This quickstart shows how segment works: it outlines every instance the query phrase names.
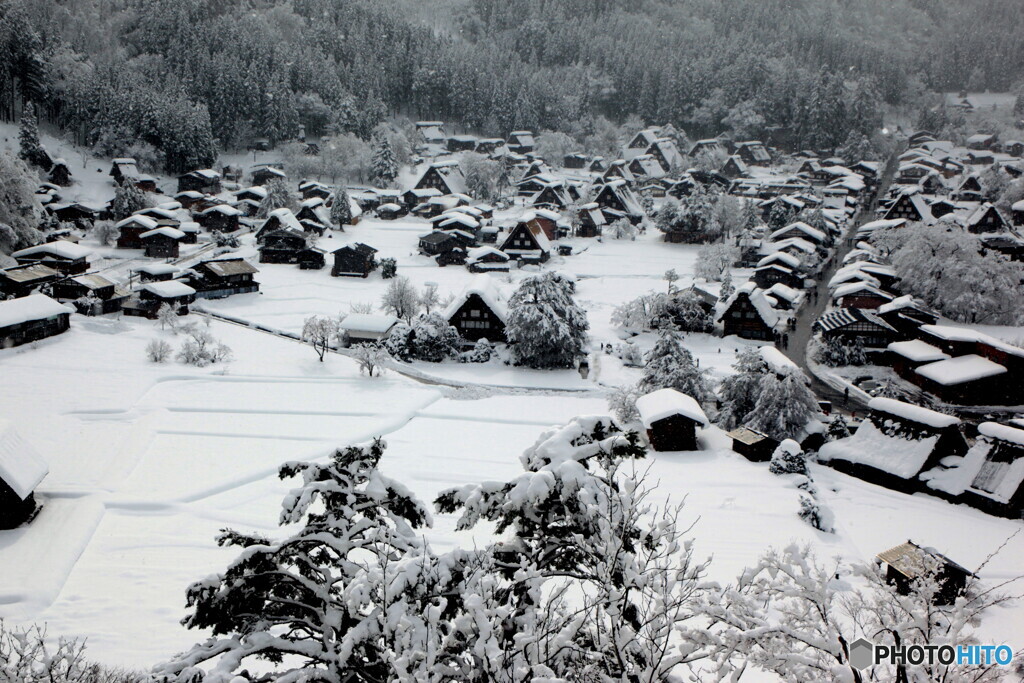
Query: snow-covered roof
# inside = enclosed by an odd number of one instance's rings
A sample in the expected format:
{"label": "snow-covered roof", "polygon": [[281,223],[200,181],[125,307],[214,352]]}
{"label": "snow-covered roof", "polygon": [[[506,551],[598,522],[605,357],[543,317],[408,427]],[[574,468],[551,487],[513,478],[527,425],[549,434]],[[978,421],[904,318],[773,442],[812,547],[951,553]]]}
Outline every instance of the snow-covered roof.
{"label": "snow-covered roof", "polygon": [[444,215],[448,216],[438,224],[442,227],[455,224],[462,225],[472,229],[479,227],[479,221],[469,215],[459,212],[454,212]]}
{"label": "snow-covered roof", "polygon": [[142,286],[142,289],[146,290],[160,298],[177,298],[196,294],[195,289],[179,281],[173,280],[168,281],[154,282],[148,283]]}
{"label": "snow-covered roof", "polygon": [[184,233],[196,233],[200,232],[200,227],[198,223],[191,221],[186,221],[179,224],[179,229]]}
{"label": "snow-covered roof", "polygon": [[800,369],[797,365],[774,346],[766,345],[759,347],[758,351],[763,361],[773,370],[777,372],[787,372]]}
{"label": "snow-covered roof", "polygon": [[888,299],[892,299],[892,295],[864,281],[853,281],[841,285],[833,289],[832,298],[837,299],[861,292]]}
{"label": "snow-covered roof", "polygon": [[275,217],[284,228],[300,232],[304,231],[302,226],[292,211],[285,207],[271,211],[268,215],[267,222]]}
{"label": "snow-covered roof", "polygon": [[235,258],[214,259],[197,264],[197,268],[202,266],[217,275],[224,277],[234,275],[250,274],[259,272],[258,269],[242,258],[234,257]]}
{"label": "snow-covered roof", "polygon": [[81,245],[63,240],[58,240],[51,242],[20,250],[10,254],[15,258],[36,255],[51,255],[66,259],[73,260],[87,257],[92,254],[92,250]]}
{"label": "snow-covered roof", "polygon": [[[496,280],[486,273],[476,275],[465,290],[449,304],[444,314],[445,319],[451,319],[471,295],[477,295],[503,324],[507,321],[508,310],[504,295],[501,291]],[[472,253],[478,250],[472,250],[468,253]]]}
{"label": "snow-covered roof", "polygon": [[139,234],[139,238],[144,239],[160,235],[171,239],[180,240],[186,236],[184,232],[175,228],[167,227],[162,227]]}
{"label": "snow-covered roof", "polygon": [[1020,212],[1024,212],[1024,199],[1016,202],[1011,206],[1011,210]]}
{"label": "snow-covered roof", "polygon": [[938,434],[917,439],[886,435],[872,420],[863,420],[853,435],[821,445],[818,454],[819,459],[823,461],[839,460],[868,466],[904,479],[914,478],[926,464],[938,441]]}
{"label": "snow-covered roof", "polygon": [[1024,429],[1020,429],[1013,427],[992,422],[984,422],[979,425],[978,430],[980,434],[986,436],[1022,446],[1024,446]]}
{"label": "snow-covered roof", "polygon": [[769,237],[772,241],[776,239],[787,232],[795,230],[806,235],[815,241],[820,243],[825,241],[826,237],[825,233],[801,221],[798,221],[778,229],[771,233]]}
{"label": "snow-covered roof", "polygon": [[938,467],[922,474],[921,479],[926,480],[929,487],[958,495],[969,489],[975,494],[1004,503],[1009,503],[1024,482],[1024,458],[1015,458],[1009,462],[1004,462],[995,472],[991,472],[980,482],[975,479],[988,461],[995,441],[1001,441],[1018,446],[1024,446],[1024,430],[992,422],[983,422],[978,426],[979,438],[963,457],[946,467]]}
{"label": "snow-covered roof", "polygon": [[473,263],[488,255],[496,256],[503,261],[509,261],[509,255],[493,247],[484,245],[478,247],[472,248],[467,251],[467,263]]}
{"label": "snow-covered roof", "polygon": [[885,397],[874,397],[869,403],[869,408],[911,421],[938,429],[946,428],[961,423],[957,417],[948,415],[919,406]]}
{"label": "snow-covered roof", "polygon": [[765,266],[773,263],[777,261],[781,262],[791,268],[798,268],[801,264],[801,260],[795,255],[785,252],[774,252],[764,257],[757,262],[757,267]]}
{"label": "snow-covered roof", "polygon": [[645,429],[650,429],[653,423],[675,415],[681,415],[706,426],[710,424],[703,410],[695,399],[672,388],[663,388],[637,398],[636,406]]}
{"label": "snow-covered roof", "polygon": [[20,499],[24,500],[29,496],[48,473],[48,465],[43,459],[15,430],[13,420],[0,418],[0,479],[8,485]]}
{"label": "snow-covered roof", "polygon": [[720,308],[719,321],[729,309],[740,295],[747,295],[751,303],[760,316],[763,322],[769,327],[775,327],[780,318],[780,314],[772,305],[765,295],[764,291],[758,288],[754,282],[748,281],[736,289],[729,299]]}
{"label": "snow-covered roof", "polygon": [[43,294],[36,293],[28,296],[0,302],[0,328],[7,327],[27,322],[46,319],[62,314],[70,313],[74,310],[63,305]]}
{"label": "snow-covered roof", "polygon": [[990,377],[1007,373],[1007,368],[977,354],[970,354],[939,361],[922,366],[916,369],[916,373],[939,384],[946,386],[953,386]]}
{"label": "snow-covered roof", "polygon": [[340,327],[348,332],[361,332],[377,334],[383,334],[389,331],[398,322],[398,318],[392,315],[374,314],[350,313],[344,317],[340,323]]}
{"label": "snow-covered roof", "polygon": [[146,216],[138,215],[132,215],[122,220],[115,224],[115,228],[121,228],[128,225],[137,225],[150,230],[155,229],[158,225],[156,221]]}
{"label": "snow-covered roof", "polygon": [[906,341],[894,342],[888,345],[887,349],[896,354],[915,362],[930,362],[950,359],[949,355],[943,352],[938,348],[918,339]]}
{"label": "snow-covered roof", "polygon": [[154,276],[173,274],[181,271],[178,267],[170,264],[162,263],[154,263],[150,264],[146,264],[138,267],[137,271]]}
{"label": "snow-covered roof", "polygon": [[921,326],[921,330],[939,338],[950,341],[967,342],[977,342],[989,345],[1006,353],[1019,357],[1024,357],[1024,349],[1010,344],[994,337],[972,329],[941,325],[927,324]]}

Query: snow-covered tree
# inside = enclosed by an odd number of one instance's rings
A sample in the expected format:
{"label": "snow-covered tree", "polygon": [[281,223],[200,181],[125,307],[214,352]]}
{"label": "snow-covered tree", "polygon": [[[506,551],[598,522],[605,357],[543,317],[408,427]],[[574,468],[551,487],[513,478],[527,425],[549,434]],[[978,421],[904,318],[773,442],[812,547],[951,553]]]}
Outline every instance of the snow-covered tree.
{"label": "snow-covered tree", "polygon": [[419,310],[420,303],[418,294],[414,286],[407,277],[400,276],[392,279],[385,291],[381,303],[382,309],[409,323]]}
{"label": "snow-covered tree", "polygon": [[648,356],[638,388],[643,394],[664,388],[672,388],[701,402],[710,398],[711,390],[705,371],[699,369],[691,353],[684,347],[682,335],[670,325],[660,330],[658,339]]}
{"label": "snow-covered tree", "polygon": [[848,424],[841,414],[837,412],[830,421],[827,427],[826,435],[829,441],[845,438],[850,436]]}
{"label": "snow-covered tree", "polygon": [[90,232],[91,236],[101,245],[106,246],[112,245],[119,234],[119,230],[114,227],[115,223],[109,220],[103,221],[94,221],[92,230]]}
{"label": "snow-covered tree", "polygon": [[614,388],[608,395],[608,405],[611,412],[623,425],[633,424],[639,421],[639,413],[636,406],[636,400],[644,394],[634,385],[622,385]]}
{"label": "snow-covered tree", "polygon": [[775,231],[792,223],[797,212],[783,201],[775,201],[769,213],[767,220],[768,227],[771,231]]}
{"label": "snow-covered tree", "polygon": [[257,218],[266,218],[274,211],[278,209],[290,207],[292,203],[291,193],[286,182],[283,178],[273,178],[267,183],[265,187],[267,194],[260,203],[257,213]]}
{"label": "snow-covered tree", "polygon": [[666,325],[674,325],[682,332],[710,332],[713,326],[712,316],[704,309],[703,300],[697,292],[690,288],[676,292],[666,304],[663,318],[654,320],[654,324],[659,327]]}
{"label": "snow-covered tree", "polygon": [[601,234],[607,234],[616,239],[628,239],[635,240],[637,232],[637,227],[625,218],[619,218],[612,222]]}
{"label": "snow-covered tree", "polygon": [[349,195],[344,187],[339,187],[335,190],[330,212],[330,219],[334,224],[340,228],[351,223],[352,217],[352,213]]}
{"label": "snow-covered tree", "polygon": [[115,221],[120,221],[143,209],[147,208],[147,202],[145,194],[132,182],[124,182],[116,188],[114,197],[111,204],[111,215]]}
{"label": "snow-covered tree", "polygon": [[787,438],[781,442],[772,455],[769,465],[769,471],[773,474],[781,475],[790,474],[808,475],[807,462],[807,456],[797,442]]}
{"label": "snow-covered tree", "polygon": [[388,136],[380,135],[373,140],[373,153],[371,163],[371,180],[382,187],[391,187],[398,175],[398,164]]}
{"label": "snow-covered tree", "polygon": [[364,343],[351,346],[351,356],[357,363],[361,373],[365,373],[369,377],[380,376],[383,371],[383,366],[386,361],[390,359],[390,356],[385,348],[379,344]]}
{"label": "snow-covered tree", "polygon": [[474,681],[567,680],[671,680],[685,663],[705,656],[690,640],[678,637],[691,615],[707,564],[694,561],[692,547],[682,541],[678,508],[657,509],[646,500],[651,493],[630,463],[646,454],[635,432],[622,432],[609,417],[574,418],[569,424],[546,431],[520,458],[526,471],[510,481],[467,486],[445,492],[435,501],[439,511],[460,513],[456,528],[469,529],[482,522],[492,522],[504,538],[488,550],[495,561],[486,586],[469,585],[462,598],[475,607],[468,617],[453,620],[462,642],[471,644]]}
{"label": "snow-covered tree", "polygon": [[813,350],[813,356],[816,361],[831,367],[836,367],[852,365],[858,366],[866,364],[866,356],[863,344],[859,338],[852,342],[837,337],[818,342]]}
{"label": "snow-covered tree", "polygon": [[736,372],[723,379],[718,389],[718,393],[723,405],[718,419],[724,428],[731,430],[743,424],[758,403],[764,377],[768,370],[767,366],[756,348],[746,348],[738,354],[732,367]]}
{"label": "snow-covered tree", "polygon": [[41,168],[45,171],[49,171],[49,157],[44,150],[39,139],[38,124],[35,114],[35,109],[33,103],[27,103],[23,111],[19,126],[19,158],[23,160],[28,164],[35,167]]}
{"label": "snow-covered tree", "polygon": [[419,605],[409,605],[426,551],[415,529],[430,525],[430,512],[401,484],[381,474],[377,468],[387,444],[378,439],[369,444],[347,447],[336,452],[328,463],[290,462],[279,468],[280,478],[301,477],[301,484],[285,496],[279,523],[299,528],[281,540],[227,529],[217,539],[220,546],[239,548],[239,555],[225,570],[193,583],[186,592],[190,613],[183,622],[189,628],[210,629],[212,637],[157,668],[156,673],[174,680],[187,680],[201,665],[210,664],[203,683],[230,683],[239,671],[259,659],[269,663],[273,681],[324,681],[366,683],[392,679],[400,634],[395,627],[410,628],[419,617]]}
{"label": "snow-covered tree", "polygon": [[395,277],[397,273],[397,261],[392,257],[388,257],[381,259],[380,266],[382,279],[391,279]]}
{"label": "snow-covered tree", "polygon": [[149,341],[146,347],[146,356],[149,361],[155,363],[164,363],[169,359],[173,351],[172,347],[168,342],[158,339]]}
{"label": "snow-covered tree", "polygon": [[717,223],[715,212],[715,198],[698,182],[689,195],[680,200],[671,198],[665,202],[659,210],[655,222],[657,228],[666,234],[666,239],[696,243],[710,241],[720,236],[722,227]]}
{"label": "snow-covered tree", "polygon": [[301,336],[302,340],[311,345],[318,355],[319,361],[323,362],[327,351],[331,349],[333,344],[339,343],[344,336],[344,332],[341,328],[339,319],[326,316],[310,316],[304,320]]}
{"label": "snow-covered tree", "polygon": [[578,146],[575,140],[564,132],[548,130],[544,130],[537,135],[535,141],[535,154],[553,166],[561,166],[565,156],[577,150]]}
{"label": "snow-covered tree", "polygon": [[709,282],[721,281],[725,274],[738,259],[737,249],[722,242],[709,245],[702,246],[698,252],[697,260],[694,273],[695,277],[704,279]]}
{"label": "snow-covered tree", "polygon": [[429,314],[440,305],[441,300],[436,283],[427,283],[422,291],[419,295],[419,304],[424,313]]}
{"label": "snow-covered tree", "polygon": [[662,293],[651,292],[619,305],[613,312],[611,316],[612,324],[634,333],[640,332],[654,328],[654,322],[665,316],[668,304],[668,298]]}
{"label": "snow-covered tree", "polygon": [[662,279],[667,282],[667,292],[670,296],[674,288],[674,283],[680,279],[678,273],[673,269],[669,269],[663,274]]}
{"label": "snow-covered tree", "polygon": [[467,190],[475,198],[485,201],[491,201],[497,198],[500,192],[500,185],[499,178],[502,171],[500,162],[489,159],[484,155],[473,152],[467,152],[461,160],[460,164],[466,183]]}
{"label": "snow-covered tree", "polygon": [[216,340],[210,332],[204,329],[192,327],[177,356],[178,360],[185,364],[201,367],[220,362],[229,362],[232,358],[232,351],[228,346]]}
{"label": "snow-covered tree", "polygon": [[815,397],[808,387],[804,376],[799,370],[792,369],[778,372],[767,372],[762,377],[755,406],[743,423],[750,428],[779,440],[798,438],[802,436],[809,421],[813,419],[819,408]]}
{"label": "snow-covered tree", "polygon": [[512,359],[515,364],[536,368],[571,368],[578,358],[584,355],[589,325],[585,312],[574,301],[575,284],[565,277],[556,273],[549,272],[525,279],[509,301],[506,334],[510,344]]}
{"label": "snow-covered tree", "polygon": [[719,297],[719,301],[723,302],[727,301],[735,291],[735,288],[732,281],[731,268],[726,268],[722,273]]}
{"label": "snow-covered tree", "polygon": [[392,356],[406,361],[414,359],[430,362],[439,362],[459,355],[460,336],[456,328],[449,324],[448,320],[438,313],[434,313],[420,314],[411,324],[401,323],[394,328],[385,342],[385,347]]}
{"label": "snow-covered tree", "polygon": [[161,304],[157,311],[157,319],[162,329],[169,329],[172,331],[176,331],[179,321],[179,308],[166,302]]}

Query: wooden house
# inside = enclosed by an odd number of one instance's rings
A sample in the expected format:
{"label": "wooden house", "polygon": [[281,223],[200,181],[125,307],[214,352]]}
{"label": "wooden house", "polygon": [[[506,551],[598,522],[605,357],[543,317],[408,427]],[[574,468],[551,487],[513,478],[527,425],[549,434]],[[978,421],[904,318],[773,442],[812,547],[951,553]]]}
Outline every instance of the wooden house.
{"label": "wooden house", "polygon": [[509,232],[499,248],[503,252],[513,259],[530,262],[541,263],[545,262],[550,258],[552,246],[539,220],[520,220]]}
{"label": "wooden house", "polygon": [[992,151],[998,142],[997,136],[993,134],[979,133],[967,137],[965,142],[967,148],[971,150],[988,151]]}
{"label": "wooden house", "polygon": [[295,215],[300,222],[305,221],[310,221],[320,225],[323,229],[331,224],[330,211],[324,200],[320,197],[311,197],[302,201],[298,211]]}
{"label": "wooden house", "polygon": [[305,231],[303,227],[293,212],[289,209],[284,207],[271,211],[256,233],[256,242],[261,244],[267,235],[278,230],[286,230],[298,233],[304,233]]}
{"label": "wooden house", "polygon": [[315,247],[308,247],[299,252],[297,261],[300,269],[305,270],[321,270],[326,264],[326,252],[322,249]]}
{"label": "wooden house", "polygon": [[0,348],[8,348],[32,342],[63,333],[69,329],[71,309],[44,295],[39,293],[0,302]]}
{"label": "wooden house", "polygon": [[934,142],[936,138],[935,134],[927,130],[921,130],[913,133],[908,139],[908,144],[910,148],[914,148],[919,147],[928,142]]}
{"label": "wooden house", "polygon": [[491,342],[506,342],[505,328],[508,313],[506,303],[495,281],[488,274],[479,274],[474,277],[469,286],[448,306],[443,315],[453,327],[457,329],[462,339],[474,343],[484,338]]}
{"label": "wooden house", "polygon": [[507,272],[510,270],[509,263],[510,259],[509,255],[495,248],[487,246],[478,247],[467,249],[465,264],[470,272],[478,273],[487,272]]}
{"label": "wooden house", "polygon": [[307,237],[302,232],[284,229],[277,229],[263,234],[262,244],[258,247],[260,263],[282,263],[287,264],[298,263],[302,254],[308,247]]}
{"label": "wooden house", "polygon": [[899,377],[910,378],[914,374],[917,368],[925,364],[947,359],[951,357],[940,349],[919,339],[910,339],[891,343],[886,347],[889,353],[888,360],[896,373]]}
{"label": "wooden house", "polygon": [[858,341],[868,350],[874,350],[880,353],[892,342],[896,340],[897,334],[895,329],[872,312],[857,308],[839,308],[824,313],[814,324],[814,329],[819,330],[824,340],[838,339],[847,344],[852,344]]}
{"label": "wooden house", "polygon": [[48,181],[62,187],[69,187],[72,183],[72,174],[68,165],[64,159],[56,159],[47,174]]}
{"label": "wooden house", "polygon": [[401,199],[406,208],[411,210],[423,203],[434,197],[438,197],[442,196],[442,191],[435,187],[426,187],[424,188],[416,188],[408,190],[401,195]]}
{"label": "wooden house", "polygon": [[736,143],[736,147],[735,154],[744,162],[749,165],[760,165],[762,166],[771,164],[771,156],[762,141],[744,141]]}
{"label": "wooden house", "polygon": [[534,152],[535,140],[532,132],[525,130],[511,131],[505,144],[511,152],[519,154],[528,154]]}
{"label": "wooden house", "polygon": [[390,315],[349,313],[340,321],[339,326],[344,333],[349,345],[364,343],[375,343],[385,340],[399,321],[397,317]]}
{"label": "wooden house", "polygon": [[440,121],[420,121],[415,123],[417,134],[419,137],[418,144],[433,145],[444,145],[447,137],[444,127],[444,123]]}
{"label": "wooden house", "polygon": [[760,288],[766,290],[777,284],[782,284],[793,289],[804,289],[804,279],[801,273],[789,267],[778,262],[771,262],[756,267],[751,279]]}
{"label": "wooden house", "polygon": [[630,169],[628,163],[624,160],[620,159],[610,162],[601,176],[601,180],[605,183],[617,180],[625,181],[626,185],[631,185],[635,182],[636,178]]}
{"label": "wooden house", "polygon": [[625,180],[620,179],[607,182],[602,185],[594,198],[594,202],[604,209],[610,209],[621,212],[631,223],[635,225],[641,222],[644,216],[644,212],[640,204],[627,184]]}
{"label": "wooden house", "polygon": [[745,427],[739,427],[728,433],[732,440],[732,450],[741,455],[751,462],[769,462],[779,445],[777,440],[758,431]]}
{"label": "wooden house", "polygon": [[139,179],[141,175],[137,167],[136,160],[132,158],[116,158],[112,160],[112,165],[109,174],[118,185],[122,184],[127,181],[135,182]]}
{"label": "wooden house", "polygon": [[146,317],[150,319],[156,319],[160,309],[165,304],[176,310],[179,315],[186,315],[189,311],[188,306],[195,300],[196,292],[194,288],[178,280],[163,281],[146,283],[137,290],[135,298],[126,302],[123,307],[124,314],[129,316]]}
{"label": "wooden house", "polygon": [[915,193],[903,193],[890,205],[883,218],[887,220],[900,219],[905,219],[912,222],[924,222],[931,223],[933,219],[930,209],[922,196]]}
{"label": "wooden house", "polygon": [[170,264],[162,263],[149,263],[139,266],[136,271],[141,283],[165,281],[173,279],[182,270],[178,267]]}
{"label": "wooden house", "polygon": [[260,271],[241,257],[223,258],[204,261],[192,267],[193,275],[187,283],[196,291],[196,298],[208,299],[223,298],[231,295],[258,292],[260,284],[254,280],[254,274]]}
{"label": "wooden house", "polygon": [[719,172],[723,176],[730,179],[734,179],[748,175],[749,169],[744,161],[737,155],[732,155],[725,162]]}
{"label": "wooden house", "polygon": [[475,151],[477,144],[477,140],[476,136],[470,135],[456,135],[447,137],[446,147],[449,152]]}
{"label": "wooden house", "polygon": [[982,422],[978,427],[978,435],[976,441],[960,462],[938,468],[921,476],[926,479],[932,492],[950,494],[955,502],[965,503],[989,513],[1015,519],[1024,518],[1024,428],[991,422]]}
{"label": "wooden house", "polygon": [[217,171],[210,169],[200,169],[178,176],[178,192],[194,191],[209,195],[214,195],[218,194],[222,191],[221,182],[221,175]]}
{"label": "wooden house", "polygon": [[988,358],[973,353],[940,360],[922,365],[914,369],[915,377],[908,377],[928,392],[947,403],[965,405],[991,405],[1017,403],[1020,395],[1019,376],[1016,382],[1008,376],[1009,371],[1007,367]]}
{"label": "wooden house", "polygon": [[851,436],[824,444],[819,450],[819,460],[839,470],[879,485],[910,493],[924,489],[923,484],[917,478],[920,473],[936,466],[946,457],[964,455],[969,448],[960,430],[959,418],[893,399],[877,397],[870,400],[868,414]]}
{"label": "wooden house", "polygon": [[321,183],[314,181],[305,181],[298,184],[298,189],[303,199],[319,198],[325,202],[331,198],[334,194],[331,188]]}
{"label": "wooden house", "polygon": [[776,242],[795,237],[807,240],[819,246],[827,246],[831,241],[828,234],[801,221],[797,221],[776,230],[771,233],[769,237],[769,241]]}
{"label": "wooden house", "polygon": [[418,244],[420,253],[430,256],[436,256],[447,252],[461,246],[460,241],[452,234],[448,232],[439,230],[435,230],[420,237]]}
{"label": "wooden house", "polygon": [[84,274],[66,278],[55,283],[52,288],[53,297],[61,302],[73,304],[79,313],[86,315],[101,315],[116,312],[120,310],[127,293],[105,277],[97,274]]}
{"label": "wooden house", "polygon": [[92,250],[79,244],[63,240],[59,240],[13,252],[11,256],[21,265],[38,263],[51,268],[64,275],[72,275],[86,272],[89,268],[88,258],[92,254]]}
{"label": "wooden house", "polygon": [[699,449],[696,433],[698,427],[705,427],[710,424],[699,404],[695,399],[672,388],[663,388],[637,398],[636,407],[652,449],[656,451],[693,451]]}
{"label": "wooden house", "polygon": [[966,218],[966,227],[968,231],[974,234],[978,234],[1004,232],[1008,231],[1009,227],[1002,215],[991,203],[986,202],[981,205]]}
{"label": "wooden house", "polygon": [[180,203],[186,210],[192,211],[196,206],[200,202],[207,198],[207,195],[196,191],[183,191],[175,194],[174,199]]}
{"label": "wooden house", "polygon": [[439,190],[442,195],[461,194],[467,194],[467,186],[461,169],[456,161],[435,162],[427,166],[412,189],[422,189],[433,188]]}
{"label": "wooden house", "polygon": [[644,154],[654,142],[659,139],[660,133],[660,129],[656,127],[651,127],[638,131],[626,146],[625,150],[626,156],[631,158],[640,154]]}
{"label": "wooden house", "polygon": [[282,170],[272,166],[263,164],[255,167],[251,172],[251,179],[252,185],[259,186],[267,185],[271,180],[278,179],[287,179],[287,174]]}
{"label": "wooden house", "polygon": [[572,153],[564,156],[563,161],[563,167],[567,169],[581,170],[586,168],[589,160],[589,158],[586,154],[580,153]]}
{"label": "wooden house", "polygon": [[667,172],[652,154],[642,154],[629,161],[628,166],[630,172],[635,179],[656,179],[664,177]]}
{"label": "wooden house", "polygon": [[899,338],[904,340],[917,338],[921,326],[935,324],[938,319],[937,314],[924,306],[910,296],[906,295],[894,299],[889,302],[878,307],[876,315],[895,329]]}
{"label": "wooden house", "polygon": [[50,212],[58,221],[65,223],[71,223],[84,226],[91,226],[96,218],[98,212],[90,207],[79,203],[63,203],[59,204],[50,204],[46,206],[46,210]]}
{"label": "wooden house", "polygon": [[591,202],[578,207],[578,220],[576,230],[576,237],[596,237],[601,235],[606,222],[605,217],[601,210],[599,205],[595,202]]}
{"label": "wooden house", "polygon": [[675,142],[670,138],[663,138],[655,139],[647,148],[644,154],[652,156],[666,174],[671,172],[675,169],[681,169],[684,163],[684,159],[677,147]]}
{"label": "wooden house", "polygon": [[937,605],[946,605],[953,604],[966,588],[967,580],[973,573],[932,548],[924,548],[909,540],[904,543],[878,554],[875,559],[887,581],[894,586],[899,594],[906,595],[910,593],[916,581],[928,577],[933,577],[938,585],[938,591],[932,601]]}
{"label": "wooden house", "polygon": [[748,281],[739,287],[724,304],[716,321],[722,324],[725,335],[736,335],[742,338],[771,341],[775,339],[777,326],[781,318],[780,314],[770,303],[762,290],[753,283]]}
{"label": "wooden house", "polygon": [[36,291],[60,279],[61,275],[58,271],[38,263],[16,266],[0,270],[0,292],[10,297],[18,298],[27,296]]}
{"label": "wooden house", "polygon": [[564,209],[568,208],[573,202],[563,185],[559,184],[552,184],[544,187],[530,198],[530,205],[541,208]]}
{"label": "wooden house", "polygon": [[875,311],[883,305],[889,303],[894,299],[893,295],[864,281],[854,281],[837,286],[832,292],[831,296],[834,303],[840,308],[852,308]]}
{"label": "wooden house", "polygon": [[12,420],[0,417],[0,530],[14,529],[29,521],[35,515],[37,508],[34,493],[36,489],[48,473],[48,465],[32,447],[19,436]]}
{"label": "wooden house", "polygon": [[703,154],[715,155],[716,154],[724,153],[725,151],[722,141],[716,138],[700,140],[693,142],[688,152],[688,156],[693,157]]}
{"label": "wooden house", "polygon": [[332,276],[356,276],[366,278],[377,265],[375,257],[377,250],[363,243],[354,243],[342,247],[332,252],[334,263],[331,273]]}
{"label": "wooden house", "polygon": [[116,242],[117,248],[136,249],[141,249],[144,247],[141,237],[142,234],[159,228],[157,221],[151,217],[136,215],[132,215],[115,224],[115,228],[120,232]]}
{"label": "wooden house", "polygon": [[177,229],[168,227],[162,227],[139,234],[139,238],[142,243],[146,256],[152,258],[177,258],[179,254],[181,241],[185,238],[185,233]]}
{"label": "wooden house", "polygon": [[492,155],[501,147],[506,143],[502,138],[485,138],[477,141],[475,151],[481,154],[488,155]]}

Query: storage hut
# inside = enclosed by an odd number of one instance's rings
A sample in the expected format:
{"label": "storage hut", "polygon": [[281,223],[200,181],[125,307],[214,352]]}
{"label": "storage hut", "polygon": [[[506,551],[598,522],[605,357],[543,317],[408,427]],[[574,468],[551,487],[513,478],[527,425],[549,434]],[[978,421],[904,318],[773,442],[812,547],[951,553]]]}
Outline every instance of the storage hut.
{"label": "storage hut", "polygon": [[710,423],[700,406],[695,399],[672,388],[663,388],[639,397],[635,403],[652,449],[656,451],[689,451],[698,450],[696,431],[698,426],[706,426]]}

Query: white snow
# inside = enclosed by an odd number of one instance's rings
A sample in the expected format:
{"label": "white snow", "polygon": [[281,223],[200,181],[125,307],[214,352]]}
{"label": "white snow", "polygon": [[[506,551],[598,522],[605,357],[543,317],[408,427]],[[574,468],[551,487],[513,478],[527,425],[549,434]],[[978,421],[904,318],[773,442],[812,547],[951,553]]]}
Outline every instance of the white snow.
{"label": "white snow", "polygon": [[660,389],[637,398],[636,405],[645,429],[650,429],[654,422],[676,415],[681,415],[705,426],[710,424],[703,410],[695,399],[672,388]]}
{"label": "white snow", "polygon": [[192,295],[196,293],[195,289],[179,281],[173,280],[153,282],[144,284],[141,288],[152,293],[160,298],[177,298]]}
{"label": "white snow", "polygon": [[474,276],[469,285],[460,296],[454,298],[445,310],[443,317],[450,320],[471,295],[475,294],[481,299],[501,322],[506,323],[508,314],[506,300],[495,279],[490,274],[482,273]]}
{"label": "white snow", "polygon": [[915,372],[926,378],[946,386],[952,386],[1007,373],[1007,368],[988,359],[975,354],[966,355],[939,361],[918,367]]}
{"label": "white snow", "polygon": [[826,443],[819,450],[818,456],[821,461],[841,460],[855,464],[867,465],[881,471],[906,479],[914,478],[926,463],[938,440],[937,435],[920,439],[900,438],[887,435],[870,420],[864,420],[858,427],[855,433],[849,437]]}
{"label": "white snow", "polygon": [[869,408],[937,429],[942,429],[961,423],[957,417],[941,413],[919,406],[885,397],[874,397],[869,403]]}
{"label": "white snow", "polygon": [[130,225],[138,225],[147,229],[148,230],[154,230],[157,226],[157,222],[151,218],[141,215],[136,214],[128,217],[115,224],[115,228],[121,228]]}
{"label": "white snow", "polygon": [[992,422],[984,422],[979,425],[978,430],[980,434],[1018,445],[1024,446],[1024,429],[1020,429],[1013,427]]}
{"label": "white snow", "polygon": [[788,372],[794,370],[799,370],[799,367],[774,346],[767,345],[759,347],[758,351],[762,359],[770,368],[776,372]]}
{"label": "white snow", "polygon": [[73,260],[90,256],[93,253],[91,249],[82,245],[62,240],[54,241],[20,250],[10,255],[16,258],[38,254],[45,255],[50,254],[64,258]]}
{"label": "white snow", "polygon": [[0,481],[5,482],[22,501],[32,493],[48,473],[48,466],[42,457],[21,438],[10,419],[0,418]]}
{"label": "white snow", "polygon": [[398,322],[398,318],[392,315],[385,315],[352,313],[346,315],[340,324],[343,329],[350,333],[371,333],[377,335],[382,335],[389,331]]}
{"label": "white snow", "polygon": [[140,239],[160,235],[176,240],[184,239],[185,233],[182,231],[175,228],[167,227],[162,227],[139,234]]}
{"label": "white snow", "polygon": [[924,362],[946,360],[951,357],[939,349],[919,339],[912,340],[890,343],[887,347],[888,350],[915,362]]}
{"label": "white snow", "polygon": [[31,321],[41,320],[68,313],[73,311],[73,309],[58,302],[45,295],[36,293],[28,296],[6,301],[0,301],[0,328],[16,325]]}

